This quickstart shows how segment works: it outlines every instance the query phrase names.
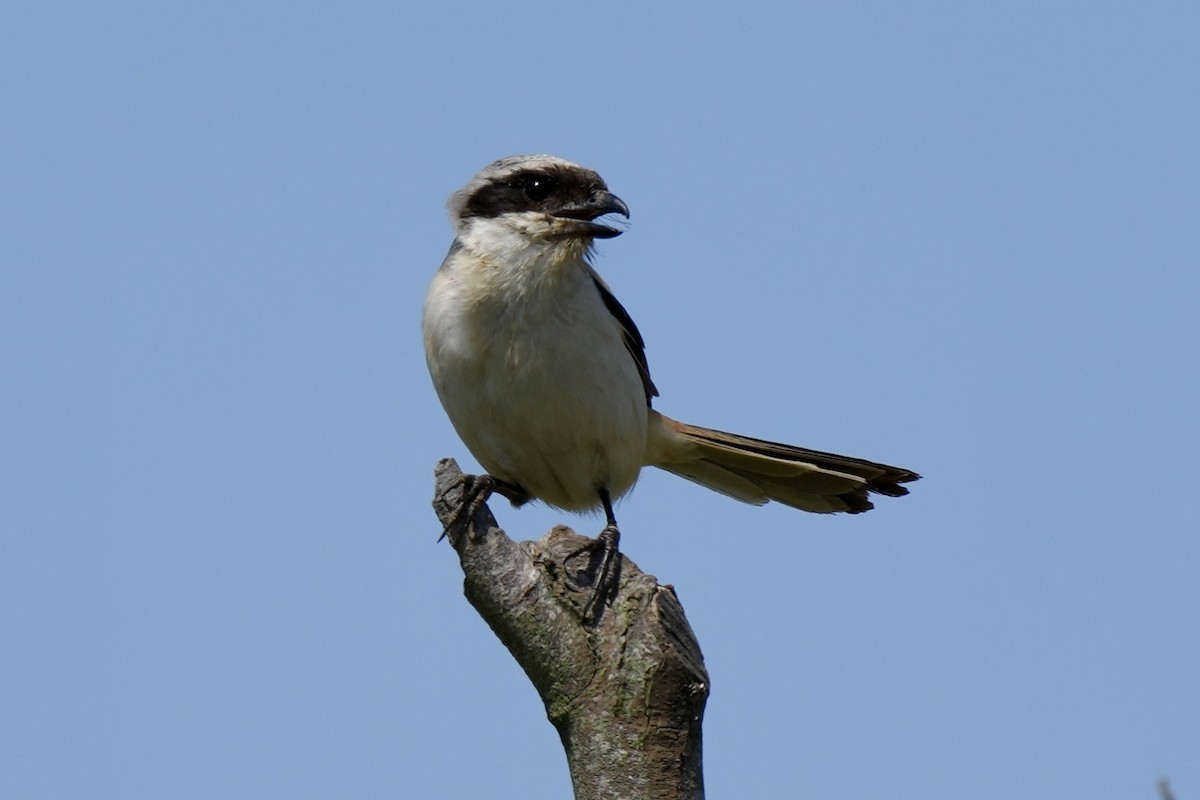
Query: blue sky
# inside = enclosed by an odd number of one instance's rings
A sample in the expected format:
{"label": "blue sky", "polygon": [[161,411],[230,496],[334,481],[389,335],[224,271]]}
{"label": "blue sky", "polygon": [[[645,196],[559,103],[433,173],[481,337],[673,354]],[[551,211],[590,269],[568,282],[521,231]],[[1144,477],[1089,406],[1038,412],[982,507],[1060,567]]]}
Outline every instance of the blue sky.
{"label": "blue sky", "polygon": [[[1200,443],[1200,103],[1200,10],[1188,3],[426,4],[144,3],[18,3],[0,25],[0,647],[0,796],[18,798],[568,797],[566,762],[532,687],[461,595],[461,576],[429,506],[434,461],[449,454],[474,467],[429,387],[418,331],[422,294],[451,239],[443,201],[478,169],[501,155],[549,151],[598,169],[633,211],[627,234],[600,244],[597,265],[642,329],[663,412],[699,424],[900,464],[926,475],[911,495],[854,518],[746,506],[652,471],[618,509],[626,554],[678,591],[704,652],[713,687],[703,731],[710,797],[1023,797],[1154,798],[1156,779],[1169,776],[1180,800],[1200,797],[1200,548],[1192,479]],[[535,538],[560,520],[594,534],[601,521],[492,504],[515,538]]]}

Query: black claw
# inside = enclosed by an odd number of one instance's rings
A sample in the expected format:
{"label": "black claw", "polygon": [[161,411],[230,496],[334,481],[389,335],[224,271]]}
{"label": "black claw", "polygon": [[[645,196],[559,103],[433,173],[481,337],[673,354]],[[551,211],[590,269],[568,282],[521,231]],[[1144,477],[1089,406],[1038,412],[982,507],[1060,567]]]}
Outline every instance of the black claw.
{"label": "black claw", "polygon": [[620,555],[619,548],[620,534],[612,507],[611,497],[607,489],[602,487],[598,492],[606,517],[606,526],[594,542],[584,549],[594,553],[599,550],[601,554],[592,594],[583,610],[583,619],[590,624],[597,623],[604,606],[611,603],[616,597],[620,576]]}
{"label": "black claw", "polygon": [[491,475],[461,475],[459,481],[462,487],[462,493],[458,507],[445,525],[442,533],[438,540],[439,542],[447,536],[452,529],[464,522],[468,523],[472,520],[479,509],[497,489],[497,482]]}
{"label": "black claw", "polygon": [[583,619],[590,624],[598,622],[603,607],[610,604],[616,597],[620,579],[620,554],[619,549],[620,533],[615,524],[610,524],[603,529],[593,544],[589,546],[591,550],[600,549],[601,557],[592,594],[583,610]]}

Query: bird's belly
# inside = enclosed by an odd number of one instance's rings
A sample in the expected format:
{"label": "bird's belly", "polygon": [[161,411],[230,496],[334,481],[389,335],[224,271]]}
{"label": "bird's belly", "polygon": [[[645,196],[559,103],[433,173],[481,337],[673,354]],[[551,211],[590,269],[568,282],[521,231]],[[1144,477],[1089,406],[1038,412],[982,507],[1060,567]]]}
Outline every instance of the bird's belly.
{"label": "bird's belly", "polygon": [[643,464],[648,413],[644,390],[635,364],[619,337],[580,336],[579,326],[542,323],[536,330],[509,331],[492,329],[485,348],[478,347],[479,337],[473,337],[474,349],[442,347],[434,380],[450,420],[474,456],[495,478],[522,486],[529,494],[553,506],[576,511],[599,506],[599,489],[606,489],[614,499],[631,489]]}

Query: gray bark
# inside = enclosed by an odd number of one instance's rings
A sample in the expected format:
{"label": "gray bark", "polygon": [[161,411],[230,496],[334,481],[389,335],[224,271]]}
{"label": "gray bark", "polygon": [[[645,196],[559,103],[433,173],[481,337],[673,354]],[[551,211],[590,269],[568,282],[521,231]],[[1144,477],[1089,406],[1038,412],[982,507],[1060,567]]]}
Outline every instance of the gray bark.
{"label": "gray bark", "polygon": [[[696,800],[703,797],[701,725],[709,684],[700,649],[672,586],[663,586],[622,555],[617,593],[595,620],[585,621],[585,607],[591,597],[600,555],[589,539],[559,525],[536,542],[514,542],[499,527],[486,504],[446,532],[464,571],[464,595],[522,667],[543,700],[549,718],[562,739],[577,800]],[[451,459],[437,464],[434,507],[443,526],[452,521],[462,502],[463,475]]]}

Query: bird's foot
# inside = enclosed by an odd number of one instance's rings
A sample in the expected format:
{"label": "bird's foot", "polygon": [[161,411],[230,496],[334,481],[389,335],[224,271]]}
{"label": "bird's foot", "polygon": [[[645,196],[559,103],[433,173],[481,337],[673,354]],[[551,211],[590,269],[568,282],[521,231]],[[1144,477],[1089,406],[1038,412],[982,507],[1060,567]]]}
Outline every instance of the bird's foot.
{"label": "bird's foot", "polygon": [[621,556],[619,550],[620,532],[615,524],[609,524],[601,532],[597,538],[578,552],[599,553],[599,563],[595,571],[596,576],[591,596],[583,608],[583,618],[586,624],[595,625],[599,620],[603,607],[611,603],[616,596],[620,578],[620,564]]}
{"label": "bird's foot", "polygon": [[480,508],[498,488],[496,479],[489,475],[464,475],[459,476],[459,482],[462,488],[462,492],[458,506],[454,513],[446,524],[438,541],[443,539],[458,525],[470,522]]}

